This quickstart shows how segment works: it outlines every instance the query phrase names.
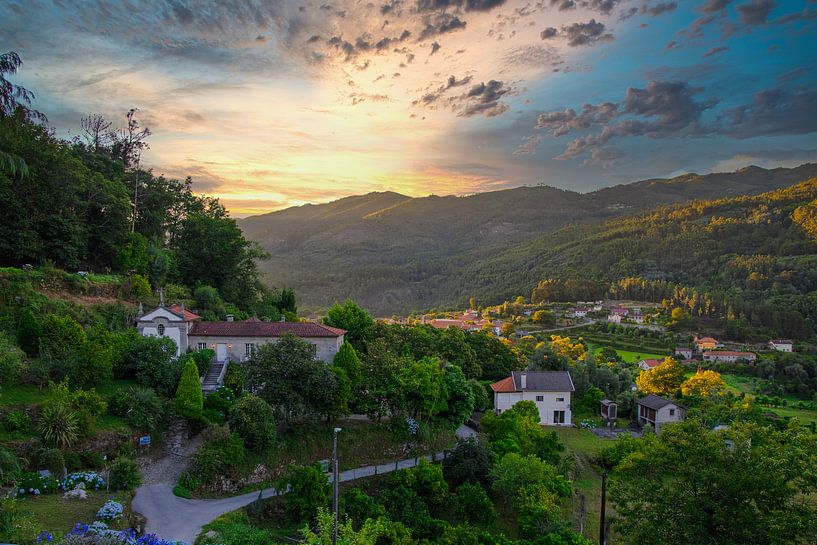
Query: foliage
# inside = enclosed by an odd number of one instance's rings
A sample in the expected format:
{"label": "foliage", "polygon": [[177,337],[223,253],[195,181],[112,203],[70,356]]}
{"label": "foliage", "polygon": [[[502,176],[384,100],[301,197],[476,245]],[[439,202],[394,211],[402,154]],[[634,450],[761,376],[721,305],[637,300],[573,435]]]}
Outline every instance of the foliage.
{"label": "foliage", "polygon": [[248,516],[244,511],[240,510],[222,515],[205,526],[200,539],[202,544],[207,545],[269,545],[273,542],[269,532],[252,526]]}
{"label": "foliage", "polygon": [[347,331],[346,337],[349,342],[356,343],[365,340],[368,336],[369,330],[373,326],[374,322],[370,315],[352,300],[347,300],[343,305],[336,303],[328,309],[324,322],[327,325]]}
{"label": "foliage", "polygon": [[79,432],[77,416],[66,403],[56,402],[45,405],[40,414],[37,429],[45,442],[59,446],[61,448],[65,448],[69,447],[77,441]]}
{"label": "foliage", "polygon": [[493,452],[485,441],[474,438],[458,440],[453,449],[447,453],[442,465],[446,480],[454,486],[466,483],[477,483],[485,485],[490,484],[491,478],[490,474],[494,459]]}
{"label": "foliage", "polygon": [[474,400],[473,410],[477,412],[483,412],[492,406],[492,400],[484,386],[479,382],[474,379],[470,379],[468,383],[472,393]]}
{"label": "foliage", "polygon": [[686,379],[681,385],[681,391],[684,396],[697,396],[706,397],[720,394],[726,389],[726,385],[719,373],[711,370],[699,370],[694,375]]}
{"label": "foliage", "polygon": [[224,385],[232,390],[237,395],[241,395],[246,379],[245,367],[232,362],[227,364],[227,369],[224,378]]}
{"label": "foliage", "polygon": [[109,483],[112,490],[134,490],[140,485],[142,481],[138,466],[135,460],[124,457],[118,457],[110,464],[109,471]]}
{"label": "foliage", "polygon": [[198,350],[189,350],[187,354],[194,361],[198,371],[199,376],[204,376],[208,370],[209,366],[213,359],[215,352],[211,349],[206,348]]}
{"label": "foliage", "polygon": [[341,515],[345,517],[359,528],[362,521],[369,519],[377,519],[385,515],[385,509],[370,496],[364,492],[358,487],[354,487],[345,491],[340,495],[339,502],[339,508]]}
{"label": "foliage", "polygon": [[346,340],[340,347],[338,351],[334,356],[333,365],[338,368],[343,370],[351,383],[352,389],[357,389],[361,380],[361,362],[354,347]]}
{"label": "foliage", "polygon": [[527,455],[534,455],[554,465],[559,464],[560,454],[565,449],[555,432],[546,430],[540,426],[538,416],[538,409],[533,402],[524,401],[498,415],[491,413],[486,413],[480,423],[481,428],[490,440],[493,451],[499,458],[511,452]]}
{"label": "foliage", "polygon": [[678,361],[670,357],[666,357],[660,365],[649,370],[643,371],[636,377],[636,384],[639,391],[645,394],[666,395],[671,395],[678,391],[684,381],[684,368]]}
{"label": "foliage", "polygon": [[201,418],[203,407],[203,395],[197,367],[193,359],[189,357],[185,361],[182,375],[177,388],[174,400],[175,408],[179,415],[189,420],[197,421]]}
{"label": "foliage", "polygon": [[114,500],[108,500],[99,510],[96,515],[97,520],[106,521],[114,521],[119,519],[123,516],[124,509],[121,503]]}
{"label": "foliage", "polygon": [[547,482],[533,482],[520,487],[514,502],[519,514],[518,519],[519,527],[523,534],[529,537],[534,537],[547,534],[560,527],[560,508],[558,502],[558,495]]}
{"label": "foliage", "polygon": [[[378,518],[376,519],[367,519],[359,530],[355,531],[350,520],[338,523],[338,529],[337,544],[342,545],[377,545],[381,544],[408,545],[412,544],[411,532],[401,524],[393,522],[386,518]],[[332,545],[333,537],[334,521],[332,515],[324,508],[318,510],[315,531],[310,526],[306,526],[301,533],[305,545]]]}
{"label": "foliage", "polygon": [[481,485],[477,483],[463,483],[455,490],[454,497],[455,513],[458,520],[468,522],[472,522],[484,524],[489,524],[495,519],[496,515],[492,502]]}
{"label": "foliage", "polygon": [[38,355],[40,346],[40,339],[42,335],[42,327],[40,322],[35,315],[31,308],[26,307],[20,311],[17,326],[17,343],[22,350],[29,356],[33,357]]}
{"label": "foliage", "polygon": [[538,483],[545,483],[548,490],[559,496],[569,495],[571,490],[570,483],[557,473],[555,466],[541,460],[533,455],[524,456],[514,453],[508,453],[496,462],[492,470],[493,484],[493,490],[508,500],[516,495],[523,486]]}
{"label": "foliage", "polygon": [[212,411],[218,414],[225,422],[234,406],[236,400],[233,391],[228,387],[223,386],[204,397],[204,402],[203,406],[206,411]]}
{"label": "foliage", "polygon": [[311,521],[317,514],[319,509],[328,507],[330,497],[330,487],[325,474],[315,466],[302,466],[292,468],[287,475],[279,481],[278,488],[282,489],[289,488],[289,492],[284,497],[284,506],[291,519],[297,521]]}
{"label": "foliage", "polygon": [[175,343],[167,337],[158,337],[140,336],[133,341],[124,354],[121,378],[134,378],[140,386],[152,388],[163,397],[171,397],[177,388],[182,371],[182,364],[174,358],[176,351]]}
{"label": "foliage", "polygon": [[210,435],[196,452],[193,458],[194,473],[206,483],[212,482],[217,476],[223,474],[229,469],[241,464],[247,456],[243,440],[238,435],[231,433],[225,428],[211,428]]}
{"label": "foliage", "polygon": [[444,382],[445,373],[439,360],[435,358],[425,358],[400,370],[399,376],[407,408],[410,414],[416,418],[423,416],[429,418],[435,416],[446,408],[447,393]]}
{"label": "foliage", "polygon": [[272,445],[275,439],[275,422],[272,409],[262,398],[249,394],[244,394],[235,404],[230,413],[230,429],[242,438],[247,448],[251,450],[262,450]]}
{"label": "foliage", "polygon": [[22,468],[19,460],[16,455],[9,450],[3,447],[0,447],[0,485],[4,486],[13,482],[19,474]]}
{"label": "foliage", "polygon": [[0,332],[0,387],[12,385],[16,383],[22,372],[24,367],[24,354],[4,333]]}
{"label": "foliage", "polygon": [[457,428],[466,422],[471,415],[474,409],[474,396],[472,388],[466,379],[465,374],[455,365],[447,365],[444,370],[443,383],[446,394],[446,408],[441,412],[440,417],[444,418],[448,421],[452,428]]}
{"label": "foliage", "polygon": [[634,438],[629,434],[621,434],[613,444],[604,448],[601,452],[599,462],[605,469],[613,469],[619,465],[625,458],[634,452],[639,448],[639,440]]}
{"label": "foliage", "polygon": [[610,496],[618,516],[617,533],[628,542],[679,544],[698,543],[811,543],[815,538],[813,503],[802,502],[800,498],[815,493],[813,435],[796,426],[780,431],[750,426],[735,426],[725,432],[711,432],[697,422],[688,420],[662,430],[661,436],[644,438],[638,449],[619,464],[610,482]]}
{"label": "foliage", "polygon": [[138,299],[143,299],[148,297],[153,293],[149,282],[147,278],[139,274],[134,274],[130,279],[130,292],[132,296]]}
{"label": "foliage", "polygon": [[157,429],[164,416],[165,408],[161,398],[150,388],[133,387],[126,390],[121,390],[113,394],[110,399],[111,413],[124,417],[128,424],[137,429],[151,432]]}
{"label": "foliage", "polygon": [[57,490],[59,483],[57,479],[51,476],[45,476],[41,475],[37,472],[24,472],[18,479],[15,484],[17,496],[36,495],[55,492]]}

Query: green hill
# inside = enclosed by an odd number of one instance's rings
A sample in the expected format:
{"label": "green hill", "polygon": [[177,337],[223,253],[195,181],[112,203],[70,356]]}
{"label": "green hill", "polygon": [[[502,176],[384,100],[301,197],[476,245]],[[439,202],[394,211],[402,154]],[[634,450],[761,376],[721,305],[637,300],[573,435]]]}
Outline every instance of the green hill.
{"label": "green hill", "polygon": [[[534,257],[522,258],[527,244],[571,224],[590,225],[661,205],[741,195],[754,195],[790,185],[817,176],[817,165],[808,164],[792,169],[764,169],[752,166],[735,172],[704,175],[691,174],[669,179],[653,179],[582,194],[544,186],[517,188],[462,197],[453,196],[413,198],[394,193],[374,193],[342,199],[327,204],[302,206],[239,220],[245,236],[258,242],[273,258],[259,265],[269,284],[291,286],[298,292],[302,307],[319,308],[350,297],[379,315],[464,303],[472,292],[487,301],[494,301],[540,280],[533,273],[539,266]],[[518,246],[519,258],[501,280],[489,276],[490,264]]]}

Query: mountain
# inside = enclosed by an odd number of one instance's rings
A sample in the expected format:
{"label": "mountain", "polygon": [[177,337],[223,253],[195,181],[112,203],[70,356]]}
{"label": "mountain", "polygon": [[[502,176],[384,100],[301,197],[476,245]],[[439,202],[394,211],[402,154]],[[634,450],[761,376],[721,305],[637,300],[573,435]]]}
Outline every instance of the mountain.
{"label": "mountain", "polygon": [[[482,289],[492,284],[491,278],[475,278],[472,285],[462,285],[457,279],[467,271],[509,249],[573,224],[593,224],[660,205],[741,195],[755,195],[817,176],[817,164],[806,164],[793,169],[748,167],[732,173],[701,175],[689,174],[670,179],[653,179],[611,187],[584,194],[544,186],[516,188],[461,197],[454,196],[413,198],[391,192],[349,197],[325,204],[299,206],[238,221],[246,237],[258,242],[272,257],[260,266],[270,284],[295,288],[302,307],[309,309],[327,306],[350,297],[377,314],[404,312],[464,302],[470,293],[483,293],[486,298],[502,295]],[[537,264],[521,262],[512,277]]]}

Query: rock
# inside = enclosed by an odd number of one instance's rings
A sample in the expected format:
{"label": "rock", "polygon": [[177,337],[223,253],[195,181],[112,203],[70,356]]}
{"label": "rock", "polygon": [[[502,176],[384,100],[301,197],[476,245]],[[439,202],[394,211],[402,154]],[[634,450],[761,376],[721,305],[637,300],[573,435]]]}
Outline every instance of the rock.
{"label": "rock", "polygon": [[82,488],[78,487],[72,490],[65,492],[63,496],[64,500],[65,499],[87,500],[88,496],[84,486]]}

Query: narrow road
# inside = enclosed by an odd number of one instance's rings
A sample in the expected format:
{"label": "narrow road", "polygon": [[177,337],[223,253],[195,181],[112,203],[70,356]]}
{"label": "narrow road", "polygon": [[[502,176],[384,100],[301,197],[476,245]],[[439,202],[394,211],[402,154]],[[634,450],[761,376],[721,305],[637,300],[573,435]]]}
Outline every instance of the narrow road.
{"label": "narrow road", "polygon": [[[132,503],[132,509],[147,519],[145,532],[155,534],[164,539],[193,543],[204,525],[223,514],[246,506],[259,498],[259,491],[250,492],[242,495],[219,499],[205,500],[186,499],[175,496],[172,491],[181,471],[170,481],[171,473],[162,471],[162,479],[148,480],[138,488]],[[356,468],[341,472],[339,476],[340,483],[413,467],[417,461],[413,458],[379,465]],[[456,432],[456,436],[463,439],[476,436],[476,432],[463,424]],[[267,488],[260,491],[260,497],[268,498],[280,493],[274,488]],[[443,452],[418,458],[417,460],[442,460]],[[155,482],[161,480],[165,482]]]}

